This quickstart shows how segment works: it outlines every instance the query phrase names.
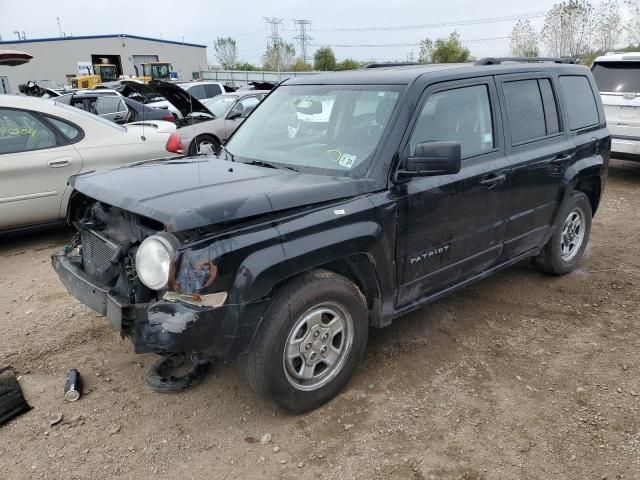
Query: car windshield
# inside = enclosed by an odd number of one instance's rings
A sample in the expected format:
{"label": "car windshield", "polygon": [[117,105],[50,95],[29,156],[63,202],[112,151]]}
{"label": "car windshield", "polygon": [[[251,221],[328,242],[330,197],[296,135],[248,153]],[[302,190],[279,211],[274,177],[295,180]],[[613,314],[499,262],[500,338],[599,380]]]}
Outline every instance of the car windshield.
{"label": "car windshield", "polygon": [[227,144],[227,149],[237,161],[250,162],[268,162],[319,173],[347,176],[363,176],[366,172],[400,94],[402,86],[348,85],[284,85],[273,91],[244,122]]}
{"label": "car windshield", "polygon": [[204,100],[202,103],[207,109],[217,117],[220,117],[224,116],[238,98],[238,96],[232,95],[220,95],[208,100]]}
{"label": "car windshield", "polygon": [[592,72],[600,92],[629,92],[640,93],[640,62],[623,61],[621,62],[608,61],[594,64]]}

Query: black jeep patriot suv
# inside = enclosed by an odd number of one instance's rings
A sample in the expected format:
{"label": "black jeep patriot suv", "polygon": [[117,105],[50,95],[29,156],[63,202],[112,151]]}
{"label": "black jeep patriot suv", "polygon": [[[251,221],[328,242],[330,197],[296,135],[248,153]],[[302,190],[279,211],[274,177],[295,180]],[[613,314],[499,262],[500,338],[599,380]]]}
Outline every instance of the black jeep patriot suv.
{"label": "black jeep patriot suv", "polygon": [[260,394],[288,411],[301,412],[316,408],[334,397],[350,378],[364,354],[369,328],[388,326],[395,318],[530,256],[546,273],[560,275],[575,269],[587,246],[592,219],[604,189],[611,141],[598,91],[588,68],[559,61],[521,63],[494,59],[466,65],[420,65],[315,75],[284,81],[255,109],[217,155],[147,162],[74,177],[68,220],[79,230],[69,247],[51,259],[60,279],[73,296],[102,314],[133,343],[136,352],[155,352],[169,358],[180,354],[199,364],[242,355],[250,385]]}

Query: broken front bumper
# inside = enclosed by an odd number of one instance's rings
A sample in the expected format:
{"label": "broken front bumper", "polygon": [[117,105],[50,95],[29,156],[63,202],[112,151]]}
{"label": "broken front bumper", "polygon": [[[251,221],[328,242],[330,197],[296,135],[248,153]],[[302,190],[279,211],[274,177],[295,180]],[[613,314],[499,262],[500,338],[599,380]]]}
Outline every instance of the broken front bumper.
{"label": "broken front bumper", "polygon": [[109,287],[97,284],[96,280],[83,271],[80,258],[60,253],[52,255],[52,264],[61,281],[72,296],[102,315],[124,336],[131,340],[136,353],[152,352],[162,354],[176,354],[181,353],[195,355],[211,359],[224,359],[233,357],[247,351],[266,305],[266,300],[239,305],[226,305],[218,308],[198,307],[178,302],[158,301],[154,303],[132,304],[125,302],[111,292]]}

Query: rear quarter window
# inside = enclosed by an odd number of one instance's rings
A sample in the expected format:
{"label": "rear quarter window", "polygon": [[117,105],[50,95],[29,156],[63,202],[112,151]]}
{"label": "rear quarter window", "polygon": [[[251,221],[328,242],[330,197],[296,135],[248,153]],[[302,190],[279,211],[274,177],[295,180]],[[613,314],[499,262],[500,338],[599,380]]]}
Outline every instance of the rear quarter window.
{"label": "rear quarter window", "polygon": [[571,130],[577,130],[599,124],[599,118],[597,104],[589,81],[586,76],[574,75],[570,76],[559,76],[560,87],[563,93],[568,114],[569,126]]}

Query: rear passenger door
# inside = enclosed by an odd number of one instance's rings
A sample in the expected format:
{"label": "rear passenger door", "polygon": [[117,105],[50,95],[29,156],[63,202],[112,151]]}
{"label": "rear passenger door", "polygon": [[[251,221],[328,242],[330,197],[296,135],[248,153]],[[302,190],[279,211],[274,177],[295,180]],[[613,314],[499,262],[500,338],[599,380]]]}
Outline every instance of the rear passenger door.
{"label": "rear passenger door", "polygon": [[494,81],[490,76],[468,80],[438,84],[426,89],[415,111],[401,151],[402,159],[414,155],[416,144],[432,141],[458,141],[462,147],[462,166],[459,174],[424,177],[415,177],[405,182],[395,184],[392,191],[397,200],[398,220],[396,261],[400,283],[397,306],[402,308],[426,298],[494,266],[502,250],[504,230],[506,198],[505,182],[509,167],[504,151],[502,126]]}
{"label": "rear passenger door", "polygon": [[562,192],[563,179],[566,169],[575,157],[576,149],[564,129],[562,113],[554,77],[550,75],[527,74],[502,76],[497,78],[500,92],[504,122],[509,127],[505,129],[508,156],[512,169],[508,180],[507,221],[505,236],[505,246],[501,260],[508,260],[539,246],[551,226]]}

